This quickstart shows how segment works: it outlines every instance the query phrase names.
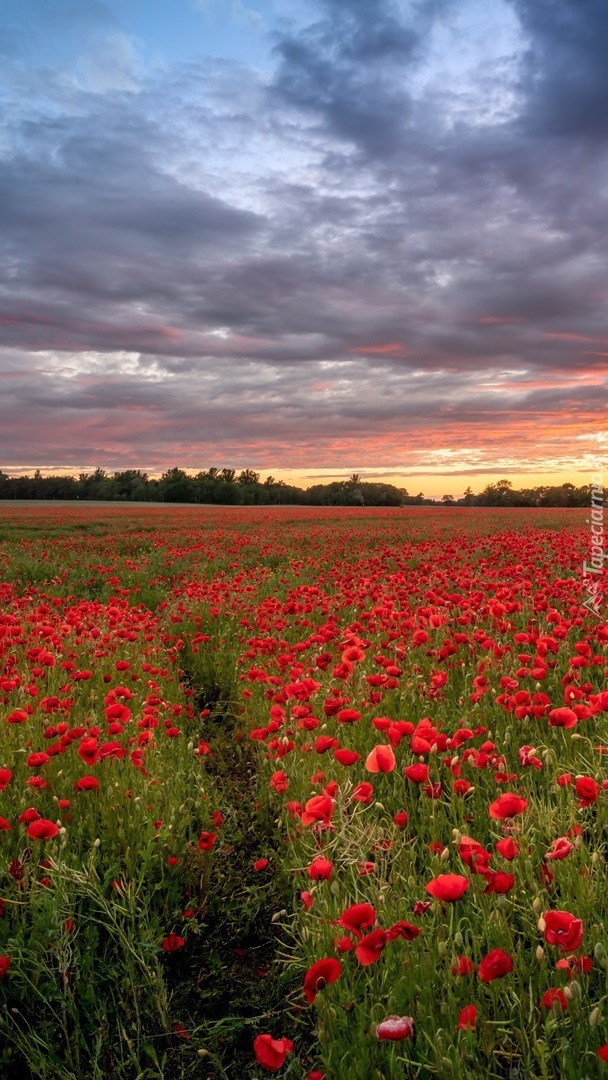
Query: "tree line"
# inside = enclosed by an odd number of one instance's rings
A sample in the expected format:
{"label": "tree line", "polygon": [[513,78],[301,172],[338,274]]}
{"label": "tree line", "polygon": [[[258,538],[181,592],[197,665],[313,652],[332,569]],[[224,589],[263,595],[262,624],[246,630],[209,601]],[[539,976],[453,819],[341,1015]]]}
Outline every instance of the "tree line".
{"label": "tree line", "polygon": [[138,468],[110,473],[100,467],[88,474],[43,476],[39,469],[31,476],[11,476],[0,470],[0,500],[70,500],[123,502],[127,501],[235,505],[387,506],[430,505],[456,506],[573,507],[589,505],[590,483],[577,488],[571,483],[518,490],[507,479],[488,485],[477,494],[469,486],[460,499],[445,494],[440,501],[425,497],[422,492],[412,495],[405,489],[386,483],[364,481],[356,472],[346,480],[314,485],[306,490],[269,476],[262,481],[259,473],[250,469],[212,468],[192,474],[174,466],[157,478],[151,478]]}

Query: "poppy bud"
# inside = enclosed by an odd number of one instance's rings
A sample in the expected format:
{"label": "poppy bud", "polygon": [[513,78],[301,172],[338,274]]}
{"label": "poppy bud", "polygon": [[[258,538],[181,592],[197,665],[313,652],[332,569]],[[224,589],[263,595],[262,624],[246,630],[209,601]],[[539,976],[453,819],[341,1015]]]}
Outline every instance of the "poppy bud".
{"label": "poppy bud", "polygon": [[537,961],[541,962],[544,958],[544,951],[543,947],[539,945],[536,950],[536,957]]}
{"label": "poppy bud", "polygon": [[589,1025],[593,1028],[597,1027],[599,1021],[600,1015],[600,1010],[599,1006],[596,1006],[589,1015]]}
{"label": "poppy bud", "polygon": [[599,940],[594,947],[594,958],[599,965],[605,968],[606,964],[606,952],[603,943]]}
{"label": "poppy bud", "polygon": [[535,914],[538,914],[542,908],[542,903],[541,899],[537,897],[533,902],[532,905]]}
{"label": "poppy bud", "polygon": [[539,931],[542,935],[544,932],[546,927],[546,923],[544,917],[541,917],[538,921],[537,925]]}

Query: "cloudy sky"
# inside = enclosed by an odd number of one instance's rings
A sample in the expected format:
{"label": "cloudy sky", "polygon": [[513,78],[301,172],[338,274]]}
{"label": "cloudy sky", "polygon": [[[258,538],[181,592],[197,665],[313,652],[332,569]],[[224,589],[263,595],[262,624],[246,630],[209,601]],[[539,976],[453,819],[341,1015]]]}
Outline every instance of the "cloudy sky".
{"label": "cloudy sky", "polygon": [[569,480],[584,484],[606,458],[608,345],[608,5],[604,0],[68,0],[3,0],[0,12],[1,129],[0,156],[0,467],[8,471],[139,467],[156,474],[167,468],[250,467],[306,485],[356,471],[430,494],[455,493],[505,476],[522,485]]}

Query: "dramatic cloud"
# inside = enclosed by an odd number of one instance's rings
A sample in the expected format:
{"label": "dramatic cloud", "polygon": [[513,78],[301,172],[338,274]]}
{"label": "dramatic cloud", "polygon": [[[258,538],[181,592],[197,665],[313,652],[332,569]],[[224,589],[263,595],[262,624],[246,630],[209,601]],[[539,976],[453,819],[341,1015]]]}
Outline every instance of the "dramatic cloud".
{"label": "dramatic cloud", "polygon": [[[269,0],[232,7],[213,58],[195,46],[177,59],[163,60],[163,38],[181,12],[167,9],[147,41],[109,5],[29,2],[7,9],[3,98],[6,120],[0,148],[0,420],[4,438],[1,465],[199,467],[214,463],[270,468],[399,470],[399,475],[587,469],[604,446],[608,370],[606,193],[608,77],[605,64],[608,16],[600,0],[463,1],[325,0],[272,7]],[[266,58],[233,54],[246,26],[267,43]],[[213,4],[199,4],[198,18],[219,20]]]}

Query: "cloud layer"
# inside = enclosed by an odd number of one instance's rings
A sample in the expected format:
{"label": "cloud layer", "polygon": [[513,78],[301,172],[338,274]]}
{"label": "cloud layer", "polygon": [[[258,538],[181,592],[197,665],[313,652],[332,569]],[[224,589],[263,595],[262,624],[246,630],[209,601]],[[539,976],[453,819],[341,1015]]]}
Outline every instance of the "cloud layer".
{"label": "cloud layer", "polygon": [[298,18],[255,29],[268,35],[268,65],[201,57],[171,64],[146,60],[142,49],[102,5],[87,5],[89,22],[70,27],[76,43],[70,57],[33,47],[30,30],[43,6],[56,36],[71,12],[67,0],[48,6],[29,0],[11,24],[3,98],[7,120],[0,147],[0,412],[3,467],[104,464],[108,467],[229,464],[300,470],[345,467],[459,471],[587,468],[602,450],[606,421],[608,356],[605,168],[608,160],[608,14],[599,0],[419,1],[326,0],[297,9]]}

